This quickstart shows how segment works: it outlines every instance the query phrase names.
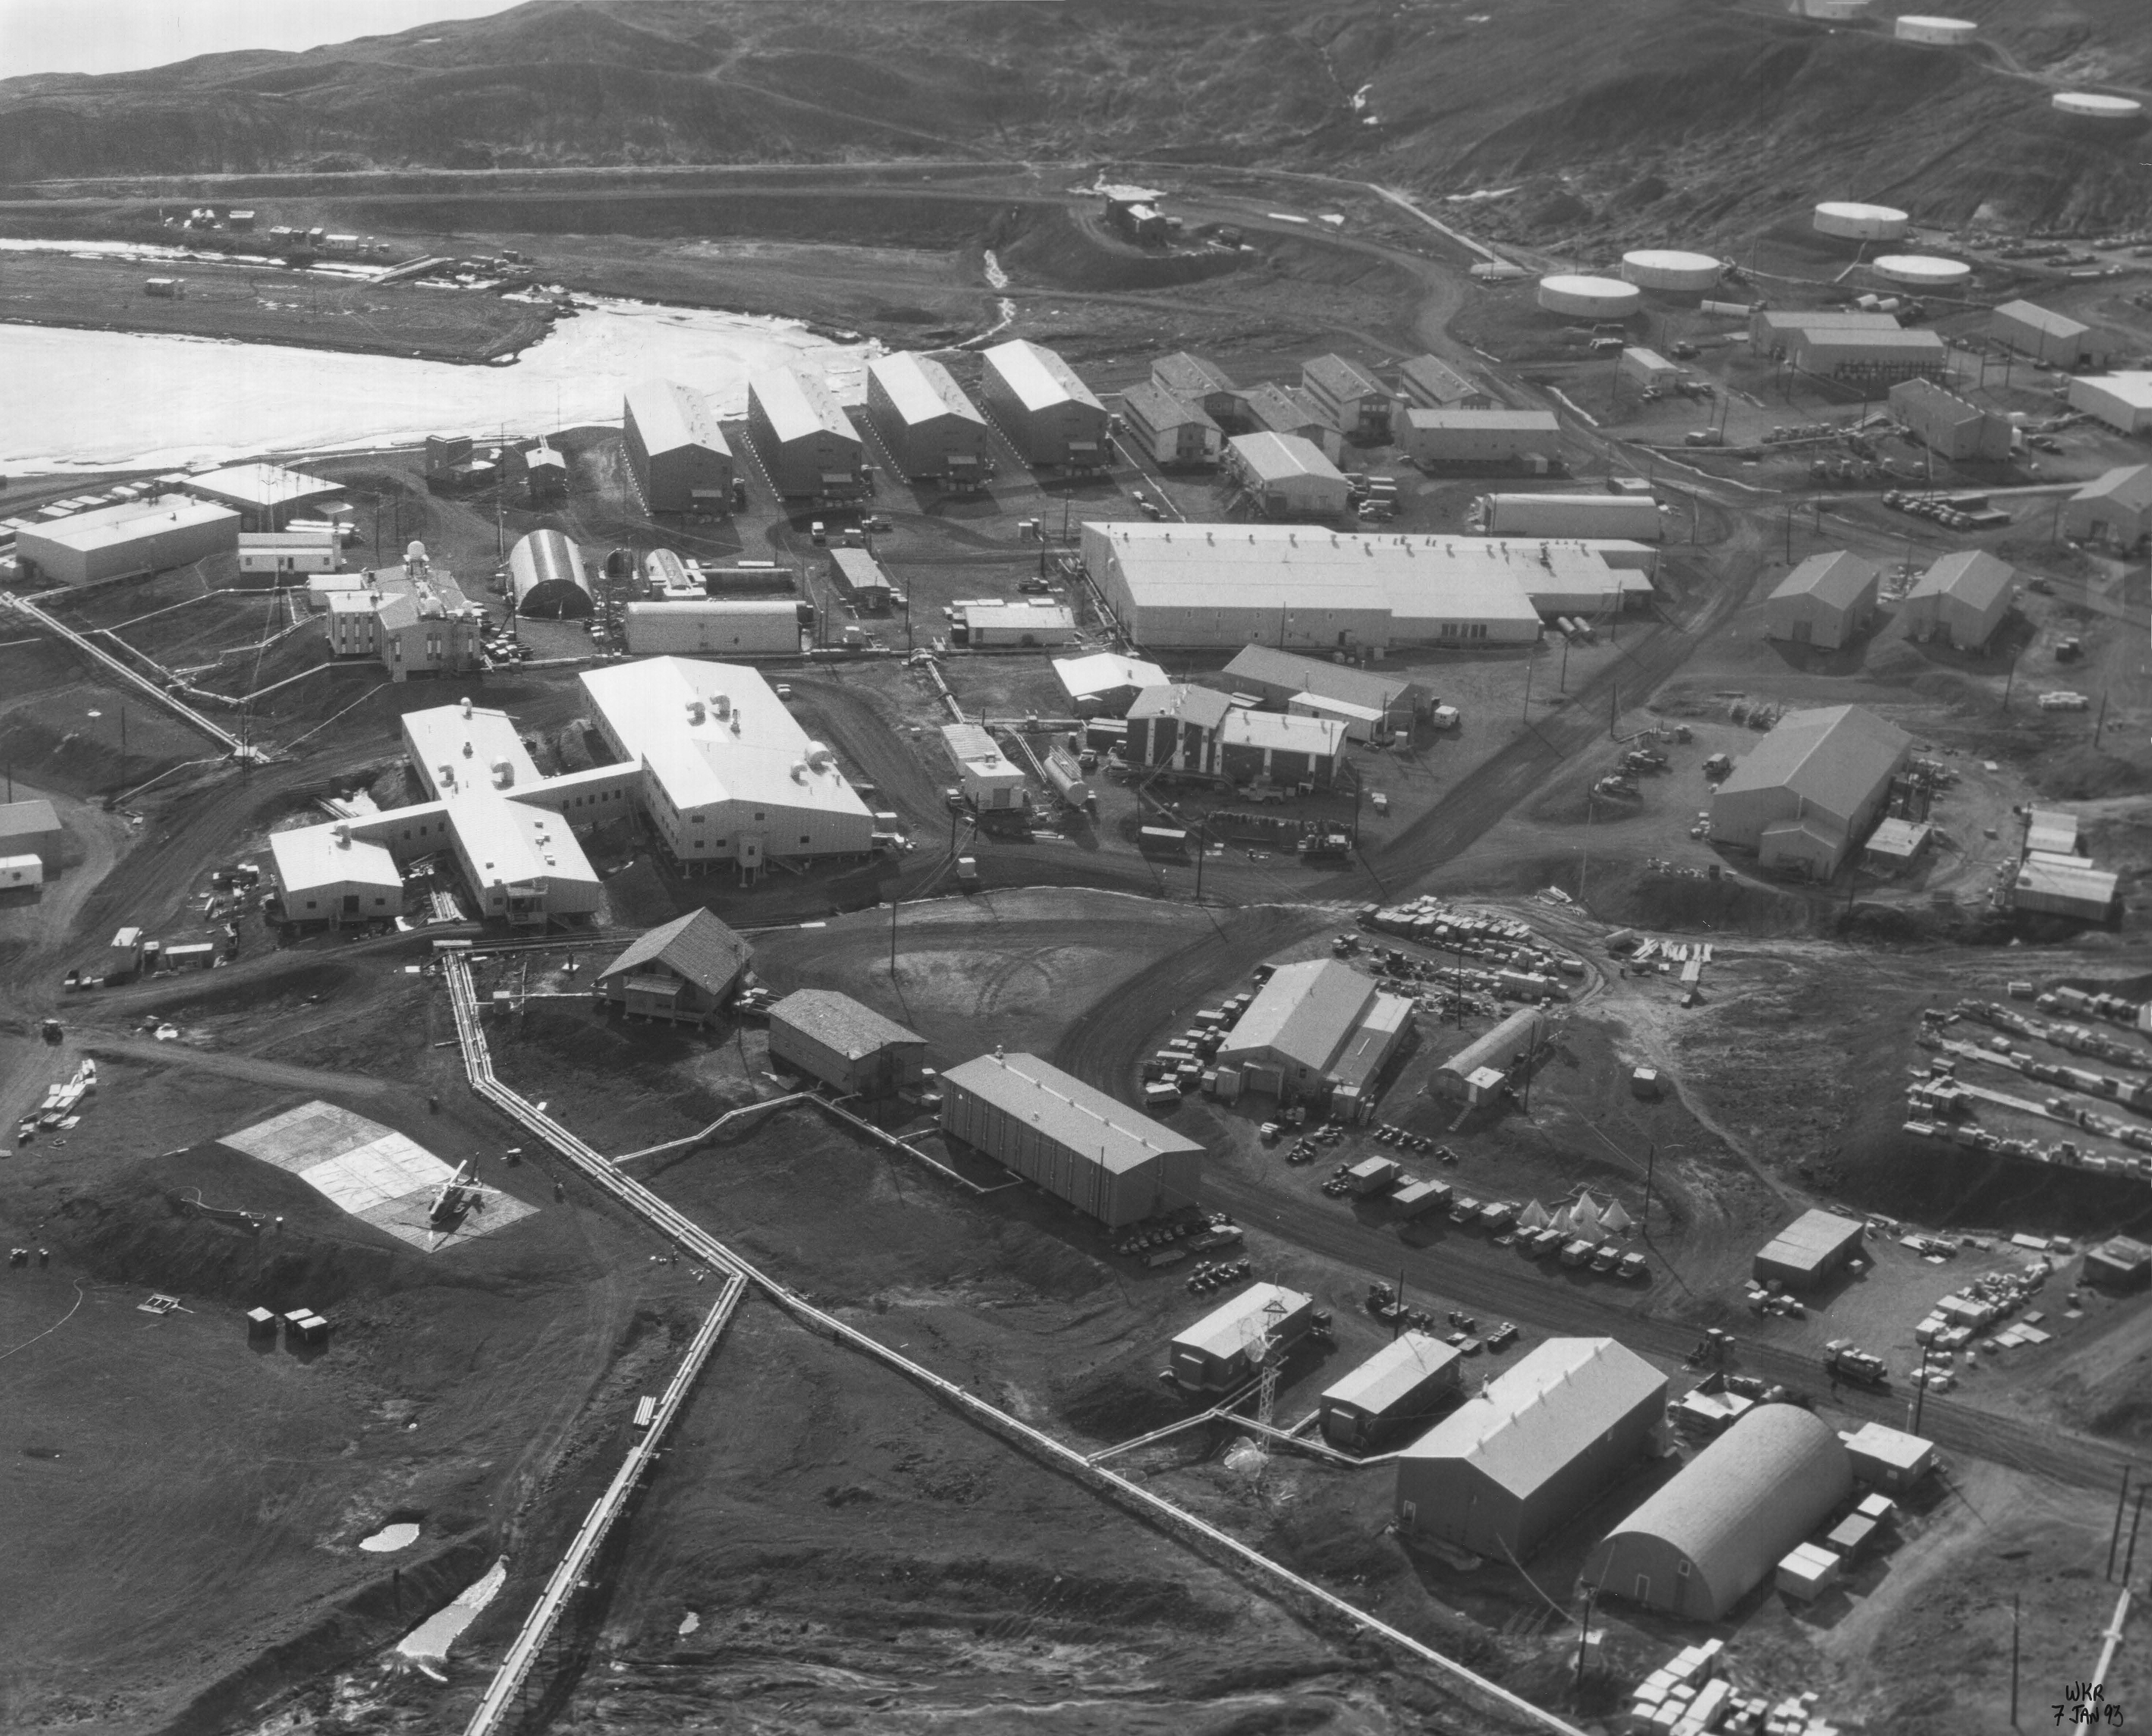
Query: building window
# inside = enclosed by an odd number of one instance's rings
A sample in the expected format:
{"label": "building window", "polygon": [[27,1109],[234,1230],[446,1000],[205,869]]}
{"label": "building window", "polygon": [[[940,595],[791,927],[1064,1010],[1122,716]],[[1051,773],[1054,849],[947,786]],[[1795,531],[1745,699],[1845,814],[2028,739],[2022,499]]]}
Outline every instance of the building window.
{"label": "building window", "polygon": [[1677,1562],[1677,1572],[1678,1578],[1686,1579],[1690,1576],[1692,1564],[1687,1559]]}
{"label": "building window", "polygon": [[809,845],[811,838],[807,835],[802,835],[799,841],[803,846]]}
{"label": "building window", "polygon": [[754,817],[755,821],[759,823],[766,820],[766,812],[760,810],[757,810]]}

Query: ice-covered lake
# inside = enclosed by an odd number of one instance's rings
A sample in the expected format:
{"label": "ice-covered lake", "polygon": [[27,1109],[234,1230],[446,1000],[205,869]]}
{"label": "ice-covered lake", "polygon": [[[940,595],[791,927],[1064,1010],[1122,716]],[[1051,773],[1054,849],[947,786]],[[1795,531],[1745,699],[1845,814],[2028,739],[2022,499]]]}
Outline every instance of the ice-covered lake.
{"label": "ice-covered lake", "polygon": [[0,465],[14,471],[166,467],[272,454],[346,450],[415,442],[431,434],[531,435],[571,425],[618,422],[623,388],[637,378],[663,375],[714,395],[721,415],[743,414],[747,377],[760,369],[793,362],[822,369],[842,400],[864,398],[863,369],[877,347],[835,343],[781,319],[628,302],[592,302],[511,363],[477,366],[175,336],[0,324],[0,371],[11,413],[0,419]]}

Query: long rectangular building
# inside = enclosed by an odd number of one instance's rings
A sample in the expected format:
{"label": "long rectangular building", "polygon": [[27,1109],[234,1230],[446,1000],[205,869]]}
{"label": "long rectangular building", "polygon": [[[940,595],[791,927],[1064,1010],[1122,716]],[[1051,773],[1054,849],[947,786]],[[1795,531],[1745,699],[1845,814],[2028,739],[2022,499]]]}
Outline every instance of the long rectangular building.
{"label": "long rectangular building", "polygon": [[160,571],[236,550],[241,515],[221,505],[169,494],[153,500],[126,503],[23,527],[17,535],[17,556],[26,576],[50,582],[81,585],[134,574]]}
{"label": "long rectangular building", "polygon": [[1990,316],[1988,336],[2031,358],[2068,369],[2105,368],[2115,347],[2114,339],[2084,323],[2024,300],[2015,300],[1997,306]]}
{"label": "long rectangular building", "polygon": [[731,449],[703,396],[675,382],[653,378],[629,386],[623,400],[623,442],[633,477],[646,510],[651,513],[728,512],[733,500],[733,460]]}
{"label": "long rectangular building", "polygon": [[1203,1147],[1032,1055],[995,1053],[965,1063],[942,1074],[942,1132],[975,1148],[1078,1209],[1114,1228],[1196,1202],[1200,1195]]}
{"label": "long rectangular building", "polygon": [[1181,525],[1140,521],[1084,524],[1081,549],[1087,573],[1135,642],[1151,649],[1232,649],[1255,643],[1316,654],[1420,644],[1466,647],[1532,643],[1540,637],[1542,596],[1560,612],[1577,612],[1581,596],[1617,604],[1632,591],[1649,593],[1649,580],[1625,559],[1617,568],[1601,550],[1579,541],[1513,541],[1452,536],[1366,536],[1286,525]]}
{"label": "long rectangular building", "polygon": [[866,414],[899,470],[907,479],[963,489],[982,487],[992,470],[991,429],[983,417],[939,360],[911,353],[901,353],[874,359],[868,368]]}
{"label": "long rectangular building", "polygon": [[1398,381],[1404,404],[1434,410],[1487,409],[1495,407],[1491,393],[1475,385],[1454,367],[1431,353],[1407,359],[1398,368]]}
{"label": "long rectangular building", "polygon": [[799,655],[800,649],[802,605],[789,598],[628,602],[625,608],[627,649],[637,656],[672,655],[731,657]]}
{"label": "long rectangular building", "polygon": [[1332,519],[1347,513],[1351,487],[1345,477],[1317,445],[1298,435],[1262,432],[1235,437],[1226,447],[1226,468],[1257,510],[1267,517],[1282,520]]}
{"label": "long rectangular building", "polygon": [[1322,1433],[1332,1445],[1346,1450],[1365,1451],[1380,1444],[1386,1436],[1416,1421],[1423,1422],[1457,1395],[1460,1389],[1459,1351],[1429,1334],[1408,1330],[1323,1392],[1318,1401]]}
{"label": "long rectangular building", "polygon": [[1560,458],[1563,444],[1559,421],[1554,412],[1500,409],[1426,409],[1415,406],[1404,409],[1397,444],[1408,459],[1422,466],[1518,464],[1536,458],[1542,470]]}
{"label": "long rectangular building", "polygon": [[1089,471],[1106,468],[1111,460],[1108,444],[1110,419],[1103,404],[1057,352],[1018,338],[984,351],[982,394],[1002,429],[1027,464]]}
{"label": "long rectangular building", "polygon": [[822,378],[793,368],[780,368],[754,375],[749,382],[749,428],[772,487],[784,499],[849,500],[864,493],[862,444],[855,425]]}

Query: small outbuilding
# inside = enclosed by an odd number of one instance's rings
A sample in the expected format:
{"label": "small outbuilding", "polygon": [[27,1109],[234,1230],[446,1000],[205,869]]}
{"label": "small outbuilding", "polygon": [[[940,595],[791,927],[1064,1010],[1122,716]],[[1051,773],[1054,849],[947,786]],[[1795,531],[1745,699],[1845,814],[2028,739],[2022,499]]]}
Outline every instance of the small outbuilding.
{"label": "small outbuilding", "polygon": [[1860,1221],[1818,1209],[1810,1209],[1784,1228],[1754,1257],[1753,1275],[1759,1283],[1777,1282],[1793,1291],[1811,1291],[1846,1266],[1861,1247],[1865,1226]]}
{"label": "small outbuilding", "polygon": [[1313,1302],[1310,1297],[1272,1283],[1256,1283],[1176,1336],[1171,1341],[1169,1368],[1174,1379],[1185,1391],[1195,1393],[1224,1393],[1247,1383],[1266,1359],[1278,1359],[1304,1335],[1312,1322]]}
{"label": "small outbuilding", "polygon": [[1318,1401],[1322,1433],[1332,1445],[1349,1451],[1368,1451],[1412,1423],[1424,1421],[1455,1398],[1460,1388],[1460,1352],[1429,1334],[1408,1330],[1322,1393]]}
{"label": "small outbuilding", "polygon": [[1935,1469],[1935,1448],[1931,1442],[1907,1432],[1870,1421],[1855,1432],[1840,1437],[1850,1460],[1853,1475],[1860,1483],[1897,1495],[1915,1487]]}
{"label": "small outbuilding", "polygon": [[1719,1621],[1853,1491],[1853,1460],[1833,1429],[1809,1410],[1789,1404],[1755,1404],[1605,1538],[1587,1556],[1580,1577],[1603,1594],[1693,1620]]}
{"label": "small outbuilding", "polygon": [[37,857],[44,879],[49,880],[60,868],[64,833],[56,811],[50,802],[41,798],[0,804],[0,858]]}
{"label": "small outbuilding", "polygon": [[1235,437],[1226,447],[1226,468],[1251,500],[1265,515],[1274,518],[1325,519],[1342,516],[1349,503],[1350,486],[1343,475],[1315,444],[1297,434],[1262,432]]}
{"label": "small outbuilding", "polygon": [[958,772],[960,789],[965,799],[979,810],[1021,809],[1028,805],[1029,782],[1021,768],[1004,754],[988,731],[981,725],[966,723],[941,726],[945,746]]}
{"label": "small outbuilding", "polygon": [[1835,651],[1853,642],[1873,623],[1877,612],[1880,575],[1876,566],[1851,553],[1841,551],[1813,555],[1794,568],[1774,591],[1765,604],[1765,637],[1774,640]]}
{"label": "small outbuilding", "polygon": [[2117,1291],[2135,1291],[2152,1284],[2152,1247],[2129,1237],[2116,1236],[2089,1250],[2084,1258],[2083,1279],[2088,1283]]}
{"label": "small outbuilding", "polygon": [[1167,686],[1170,678],[1161,667],[1146,660],[1110,652],[1053,659],[1050,667],[1077,716],[1125,717],[1138,695],[1146,689]]}
{"label": "small outbuilding", "polygon": [[2032,851],[2024,855],[2005,891],[2005,901],[2009,908],[2096,922],[2107,921],[2114,912],[2120,881],[2115,871],[2099,869],[2082,857]]}
{"label": "small outbuilding", "polygon": [[773,1063],[810,1075],[845,1095],[881,1099],[918,1084],[921,1077],[927,1041],[850,997],[833,991],[808,988],[788,995],[770,1008],[769,1048]]}
{"label": "small outbuilding", "polygon": [[620,954],[596,978],[594,988],[598,996],[637,1017],[707,1026],[727,1006],[753,955],[748,942],[708,910],[698,909],[642,935]]}

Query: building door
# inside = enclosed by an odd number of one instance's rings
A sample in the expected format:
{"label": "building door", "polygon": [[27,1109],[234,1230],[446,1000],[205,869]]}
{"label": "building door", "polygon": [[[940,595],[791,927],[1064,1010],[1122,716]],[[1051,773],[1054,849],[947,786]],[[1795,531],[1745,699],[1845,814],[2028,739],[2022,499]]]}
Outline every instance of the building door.
{"label": "building door", "polygon": [[1810,642],[1812,632],[1812,623],[1804,618],[1793,622],[1790,637],[1791,642],[1804,644]]}
{"label": "building door", "polygon": [[1648,1606],[1650,1598],[1650,1581],[1648,1576],[1638,1575],[1636,1579],[1634,1601],[1640,1605]]}
{"label": "building door", "polygon": [[1416,1525],[1416,1503],[1408,1500],[1402,1503],[1400,1508],[1400,1518],[1403,1527],[1408,1531],[1413,1530]]}
{"label": "building door", "polygon": [[359,913],[360,903],[358,894],[346,894],[343,899],[343,912],[346,915],[356,915]]}

